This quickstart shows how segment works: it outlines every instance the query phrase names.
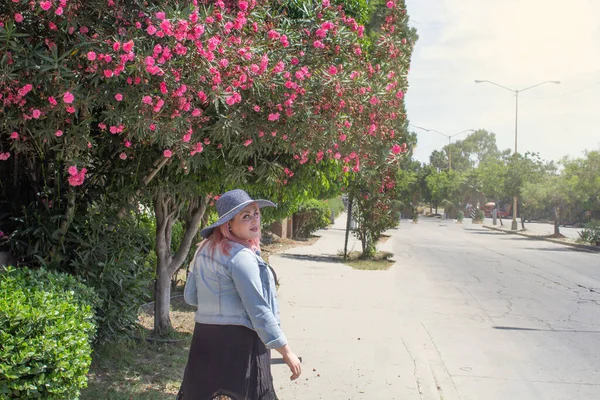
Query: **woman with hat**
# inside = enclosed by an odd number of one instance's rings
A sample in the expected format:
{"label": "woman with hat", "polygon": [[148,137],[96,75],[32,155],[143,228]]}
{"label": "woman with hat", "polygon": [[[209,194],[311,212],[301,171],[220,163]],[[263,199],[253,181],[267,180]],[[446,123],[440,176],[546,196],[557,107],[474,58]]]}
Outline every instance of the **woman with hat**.
{"label": "woman with hat", "polygon": [[276,276],[271,268],[260,256],[260,207],[277,206],[268,200],[254,200],[243,190],[237,189],[225,193],[215,202],[219,220],[200,231],[204,239],[201,243],[192,262],[192,268],[187,280],[184,295],[186,303],[198,307],[195,316],[195,327],[184,377],[178,399],[193,400],[209,400],[219,396],[226,396],[234,400],[276,400],[270,365],[270,349],[277,349],[292,372],[291,380],[298,378],[301,372],[300,361],[292,351],[281,328],[276,288]]}

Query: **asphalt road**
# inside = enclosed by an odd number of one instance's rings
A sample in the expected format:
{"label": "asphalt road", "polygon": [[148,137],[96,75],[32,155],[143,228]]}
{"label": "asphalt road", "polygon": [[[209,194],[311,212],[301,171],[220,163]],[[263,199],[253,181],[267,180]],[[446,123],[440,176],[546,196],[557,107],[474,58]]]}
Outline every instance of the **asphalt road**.
{"label": "asphalt road", "polygon": [[395,277],[399,285],[406,286],[403,279],[413,277],[415,268],[421,271],[411,293],[397,293],[410,304],[399,313],[410,313],[426,330],[436,351],[429,359],[436,382],[440,384],[443,399],[600,399],[600,254],[577,251],[557,244],[489,231],[475,225],[461,225],[448,221],[422,219],[418,224],[403,224],[393,236],[391,245],[399,261],[395,268]]}
{"label": "asphalt road", "polygon": [[[273,366],[276,387],[281,400],[346,399],[393,400],[503,400],[538,399],[547,400],[600,399],[600,253],[588,253],[554,243],[491,231],[480,226],[423,218],[416,225],[404,219],[399,228],[391,231],[391,238],[379,248],[393,251],[396,262],[388,271],[358,271],[331,260],[343,246],[343,219],[325,231],[315,245],[291,249],[270,259],[283,282],[279,291],[283,326],[292,347],[303,359],[303,375],[298,381],[290,382],[287,368],[280,364]],[[358,247],[354,240],[349,247]]]}

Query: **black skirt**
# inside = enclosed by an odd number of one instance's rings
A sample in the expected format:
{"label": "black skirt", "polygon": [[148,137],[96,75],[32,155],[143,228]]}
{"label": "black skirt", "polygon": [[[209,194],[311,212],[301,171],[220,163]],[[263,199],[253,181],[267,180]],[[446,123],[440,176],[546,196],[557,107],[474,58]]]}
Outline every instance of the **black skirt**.
{"label": "black skirt", "polygon": [[243,326],[229,325],[213,325],[196,323],[184,376],[177,400],[211,400],[216,398],[220,399],[245,400],[278,400],[274,390],[270,364],[271,360],[270,353],[258,336],[256,332]]}

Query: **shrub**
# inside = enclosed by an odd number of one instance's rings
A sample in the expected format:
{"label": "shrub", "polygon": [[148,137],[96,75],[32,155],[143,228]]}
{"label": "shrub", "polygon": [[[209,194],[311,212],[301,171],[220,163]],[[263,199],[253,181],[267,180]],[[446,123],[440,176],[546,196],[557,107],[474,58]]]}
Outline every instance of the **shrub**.
{"label": "shrub", "polygon": [[87,374],[91,361],[91,342],[95,332],[94,316],[91,306],[96,302],[93,290],[78,282],[71,276],[63,273],[7,267],[0,270],[0,398],[25,398],[68,399],[77,398],[81,389],[87,386]]}
{"label": "shrub", "polygon": [[474,222],[475,221],[483,221],[485,217],[485,215],[483,211],[481,210],[477,210],[475,214]]}
{"label": "shrub", "polygon": [[[150,297],[156,259],[149,247],[155,234],[154,220],[143,214],[130,213],[122,218],[117,218],[115,209],[108,206],[91,205],[74,214],[68,230],[61,242],[56,240],[55,229],[57,216],[52,214],[52,209],[37,209],[33,206],[26,208],[12,236],[13,253],[20,255],[22,264],[34,267],[41,266],[49,270],[66,272],[77,277],[88,286],[93,288],[98,297],[95,307],[97,330],[96,341],[110,340],[125,333],[137,322],[139,305],[149,301]],[[109,204],[111,199],[103,197]]]}
{"label": "shrub", "polygon": [[345,208],[344,204],[340,197],[336,197],[338,198],[329,199],[324,202],[329,206],[330,212],[334,213],[335,217],[339,216],[345,209]]}
{"label": "shrub", "polygon": [[580,239],[585,242],[598,246],[600,246],[600,221],[596,220],[592,220],[592,221],[586,224],[584,229],[579,233]]}
{"label": "shrub", "polygon": [[315,199],[311,199],[299,205],[296,214],[295,212],[294,224],[295,236],[300,237],[307,237],[312,233],[329,225],[330,223],[330,210],[328,205],[321,201]]}
{"label": "shrub", "polygon": [[458,222],[462,222],[464,218],[464,212],[462,211],[458,211],[457,216],[457,220]]}

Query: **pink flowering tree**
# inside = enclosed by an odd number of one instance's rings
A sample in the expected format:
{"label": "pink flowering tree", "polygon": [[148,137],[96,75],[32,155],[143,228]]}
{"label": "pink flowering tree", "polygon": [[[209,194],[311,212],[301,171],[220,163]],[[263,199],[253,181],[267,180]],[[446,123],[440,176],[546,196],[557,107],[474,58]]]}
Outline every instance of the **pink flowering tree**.
{"label": "pink flowering tree", "polygon": [[[402,149],[405,120],[403,103],[411,46],[403,3],[388,2],[372,25],[369,54],[364,49],[366,29],[326,0],[309,10],[301,19],[279,15],[268,2],[245,1],[231,2],[162,1],[141,3],[104,0],[4,1],[0,7],[0,42],[5,50],[1,53],[0,99],[3,103],[0,149],[0,171],[13,179],[15,189],[25,182],[30,189],[25,199],[14,190],[4,191],[7,199],[47,206],[41,193],[53,193],[61,222],[52,236],[57,244],[69,231],[70,224],[77,213],[86,213],[100,187],[115,189],[110,201],[121,202],[119,215],[126,215],[127,206],[137,211],[139,204],[151,205],[156,217],[156,252],[155,329],[159,334],[169,330],[170,278],[186,259],[213,194],[231,186],[261,185],[261,192],[286,191],[297,177],[333,163],[341,176],[348,177],[380,162],[391,164]],[[185,233],[179,250],[171,251],[172,226],[177,219],[185,221]],[[55,244],[50,256],[59,256],[60,246]]]}

